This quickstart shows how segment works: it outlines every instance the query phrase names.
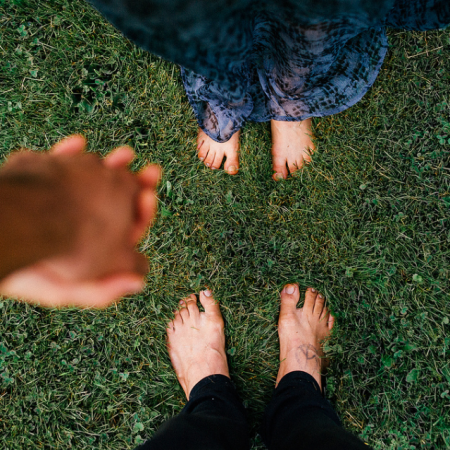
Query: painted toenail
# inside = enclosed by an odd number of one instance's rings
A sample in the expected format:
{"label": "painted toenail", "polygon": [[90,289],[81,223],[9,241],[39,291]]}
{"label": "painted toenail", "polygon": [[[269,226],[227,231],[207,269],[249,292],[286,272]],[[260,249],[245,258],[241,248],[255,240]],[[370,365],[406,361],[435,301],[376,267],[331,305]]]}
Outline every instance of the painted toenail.
{"label": "painted toenail", "polygon": [[294,293],[295,291],[295,287],[293,286],[290,286],[286,287],[286,293],[290,295]]}
{"label": "painted toenail", "polygon": [[178,303],[181,305],[182,305],[186,302],[183,300],[182,300]]}
{"label": "painted toenail", "polygon": [[233,174],[237,172],[238,170],[236,166],[230,166],[229,168],[228,166],[227,172],[231,174]]}
{"label": "painted toenail", "polygon": [[314,293],[317,291],[313,288],[311,288],[311,291]]}
{"label": "painted toenail", "polygon": [[276,175],[275,173],[275,179],[278,180],[283,180],[284,178],[282,174],[281,173],[277,173]]}
{"label": "painted toenail", "polygon": [[204,161],[205,158],[203,157],[199,157],[200,161]]}
{"label": "painted toenail", "polygon": [[216,168],[215,167],[211,167],[212,170],[216,170]]}
{"label": "painted toenail", "polygon": [[204,292],[204,293],[207,297],[211,297],[212,293],[210,290],[206,290],[202,292]]}
{"label": "painted toenail", "polygon": [[324,298],[322,294],[320,294],[317,296],[321,299],[323,299]]}
{"label": "painted toenail", "polygon": [[206,163],[205,165],[209,168],[210,167],[210,163]]}

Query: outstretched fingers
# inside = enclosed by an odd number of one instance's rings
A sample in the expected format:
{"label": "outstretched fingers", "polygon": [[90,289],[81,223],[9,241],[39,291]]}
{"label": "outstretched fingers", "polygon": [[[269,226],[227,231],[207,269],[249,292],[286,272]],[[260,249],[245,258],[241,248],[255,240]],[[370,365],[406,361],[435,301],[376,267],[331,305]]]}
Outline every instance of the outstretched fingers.
{"label": "outstretched fingers", "polygon": [[140,171],[138,175],[138,180],[142,188],[156,190],[158,184],[159,184],[162,174],[161,167],[155,164],[149,164]]}
{"label": "outstretched fingers", "polygon": [[138,176],[138,181],[142,188],[137,200],[135,215],[135,221],[132,234],[132,242],[133,244],[137,242],[145,232],[145,231],[151,224],[151,222],[156,215],[157,209],[157,202],[156,189],[161,177],[161,170],[159,166],[155,165],[149,165]]}
{"label": "outstretched fingers", "polygon": [[51,147],[50,152],[56,155],[74,155],[82,153],[86,149],[87,145],[87,141],[85,137],[79,134],[75,134],[67,137],[61,140],[57,143]]}
{"label": "outstretched fingers", "polygon": [[121,146],[116,148],[105,157],[103,161],[106,166],[113,169],[121,168],[125,168],[131,163],[135,156],[134,150],[129,146]]}

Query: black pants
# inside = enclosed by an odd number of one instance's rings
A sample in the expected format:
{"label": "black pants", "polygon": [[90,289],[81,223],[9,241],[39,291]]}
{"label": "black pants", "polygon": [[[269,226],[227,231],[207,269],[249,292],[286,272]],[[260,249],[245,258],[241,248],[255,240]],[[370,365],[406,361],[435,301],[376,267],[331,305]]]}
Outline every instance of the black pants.
{"label": "black pants", "polygon": [[[356,437],[343,429],[338,417],[327,400],[322,396],[319,386],[312,376],[304,372],[296,371],[288,374],[280,381],[266,410],[260,434],[269,450],[366,450],[370,448]],[[222,375],[213,375],[202,380],[193,388],[189,401],[179,415],[163,424],[153,438],[135,450],[248,450],[250,446],[245,410],[230,380]]]}

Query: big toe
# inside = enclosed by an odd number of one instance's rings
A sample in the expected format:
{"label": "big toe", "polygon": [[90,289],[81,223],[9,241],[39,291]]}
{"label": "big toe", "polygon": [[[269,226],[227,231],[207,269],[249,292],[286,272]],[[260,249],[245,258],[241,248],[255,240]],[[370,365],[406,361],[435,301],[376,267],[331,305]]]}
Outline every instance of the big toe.
{"label": "big toe", "polygon": [[224,165],[224,169],[228,174],[233,175],[237,174],[239,170],[239,161],[238,154],[234,153],[230,155],[227,155],[227,157],[226,161]]}
{"label": "big toe", "polygon": [[280,296],[281,298],[281,303],[280,312],[281,314],[285,313],[294,312],[296,309],[297,304],[299,300],[299,288],[297,284],[287,284],[283,289]]}
{"label": "big toe", "polygon": [[274,173],[272,177],[276,181],[283,180],[281,179],[286,179],[288,175],[288,172],[286,164],[286,159],[283,157],[279,157],[281,156],[274,155],[273,158],[273,169]]}
{"label": "big toe", "polygon": [[204,290],[206,291],[201,291],[199,297],[201,303],[204,308],[207,315],[217,315],[221,317],[220,308],[218,302],[217,303],[213,297],[212,292],[208,290]]}

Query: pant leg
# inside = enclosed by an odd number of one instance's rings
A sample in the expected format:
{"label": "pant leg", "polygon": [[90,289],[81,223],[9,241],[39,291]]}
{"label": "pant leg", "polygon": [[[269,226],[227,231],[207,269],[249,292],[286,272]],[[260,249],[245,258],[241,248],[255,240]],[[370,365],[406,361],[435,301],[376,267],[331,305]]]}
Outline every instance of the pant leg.
{"label": "pant leg", "polygon": [[135,450],[248,450],[250,446],[247,422],[244,408],[230,379],[222,375],[213,375],[203,379],[192,389],[189,401],[179,415],[165,422],[151,439]]}
{"label": "pant leg", "polygon": [[269,450],[368,450],[371,449],[358,438],[344,429],[337,415],[327,400],[323,397],[318,384],[312,376],[302,371],[295,371],[284,376],[275,390],[271,401],[266,410],[261,431],[261,435]]}

